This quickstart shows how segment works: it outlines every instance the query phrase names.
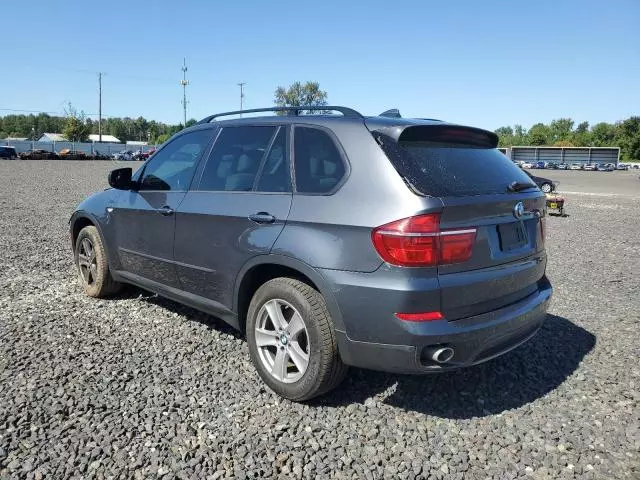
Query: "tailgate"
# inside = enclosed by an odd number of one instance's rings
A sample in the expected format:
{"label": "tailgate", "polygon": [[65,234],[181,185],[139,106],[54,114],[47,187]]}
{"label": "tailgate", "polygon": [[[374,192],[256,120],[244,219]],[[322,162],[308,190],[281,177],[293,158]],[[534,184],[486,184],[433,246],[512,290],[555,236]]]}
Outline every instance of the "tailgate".
{"label": "tailgate", "polygon": [[[545,197],[536,191],[525,194],[508,194],[483,197],[443,199],[443,210],[441,214],[441,229],[472,227],[478,229],[471,259],[463,263],[438,266],[438,274],[441,287],[442,312],[448,320],[453,320],[489,312],[519,301],[537,291],[537,283],[544,276],[546,264],[543,238],[542,223],[545,210]],[[523,215],[518,216],[518,204],[522,204]]]}

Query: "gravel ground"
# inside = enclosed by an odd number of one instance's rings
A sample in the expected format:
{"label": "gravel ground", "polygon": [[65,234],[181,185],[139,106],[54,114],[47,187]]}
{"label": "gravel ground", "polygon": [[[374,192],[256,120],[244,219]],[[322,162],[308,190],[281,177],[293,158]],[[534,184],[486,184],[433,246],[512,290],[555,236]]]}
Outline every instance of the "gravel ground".
{"label": "gravel ground", "polygon": [[640,364],[640,249],[640,194],[608,198],[576,194],[568,195],[568,218],[548,218],[549,273],[557,290],[546,324],[533,340],[500,359],[457,373],[426,377],[399,376],[353,369],[340,389],[308,405],[285,402],[264,387],[251,365],[245,341],[221,321],[133,288],[115,300],[99,301],[84,297],[76,281],[68,242],[67,221],[72,209],[88,193],[103,187],[112,162],[11,162],[0,162],[0,478],[259,478],[496,478],[640,478]]}

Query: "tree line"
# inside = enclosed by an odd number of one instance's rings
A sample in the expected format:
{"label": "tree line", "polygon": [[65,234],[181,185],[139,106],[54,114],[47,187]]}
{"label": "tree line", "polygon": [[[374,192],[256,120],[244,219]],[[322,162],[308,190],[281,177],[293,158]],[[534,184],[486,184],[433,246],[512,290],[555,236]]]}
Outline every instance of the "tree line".
{"label": "tree line", "polygon": [[[35,115],[13,114],[0,117],[0,138],[15,137],[22,137],[37,141],[44,133],[63,133],[71,141],[85,141],[89,134],[99,134],[98,120],[85,117],[70,106],[65,116],[56,116],[43,113]],[[136,118],[124,117],[109,117],[102,119],[102,133],[114,136],[123,142],[130,141],[148,141],[152,144],[162,143],[185,126],[181,124],[171,125],[140,117]],[[194,124],[196,120],[192,119],[187,122],[187,126]]]}
{"label": "tree line", "polygon": [[571,118],[562,118],[551,121],[549,124],[537,123],[527,130],[520,125],[500,127],[495,132],[499,137],[499,146],[503,147],[532,145],[539,146],[546,146],[585,147],[589,146],[600,147],[612,146],[621,148],[621,161],[640,161],[640,116],[632,116],[627,119],[613,123],[600,122],[592,126],[587,121],[576,124]]}
{"label": "tree line", "polygon": [[[0,139],[10,137],[26,138],[30,140],[37,140],[45,133],[61,133],[70,141],[86,141],[89,134],[99,134],[99,128],[97,120],[87,117],[83,112],[79,112],[69,103],[65,109],[65,116],[50,115],[46,113],[32,114],[11,114],[0,118]],[[141,116],[137,118],[125,117],[108,117],[102,119],[102,133],[114,136],[123,142],[130,141],[147,141],[152,144],[160,144],[185,127],[181,124],[167,124],[146,119]],[[318,82],[295,82],[287,88],[278,86],[274,93],[274,104],[278,106],[327,105],[327,92],[320,90]],[[196,123],[196,119],[191,119],[186,122],[186,128]]]}

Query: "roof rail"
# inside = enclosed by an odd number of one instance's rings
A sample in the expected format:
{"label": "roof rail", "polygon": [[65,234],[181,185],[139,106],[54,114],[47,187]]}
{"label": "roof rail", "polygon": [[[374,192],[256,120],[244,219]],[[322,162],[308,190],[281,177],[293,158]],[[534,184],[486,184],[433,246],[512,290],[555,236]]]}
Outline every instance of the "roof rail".
{"label": "roof rail", "polygon": [[339,106],[296,106],[292,107],[274,107],[242,110],[220,113],[208,116],[196,123],[201,124],[208,123],[219,117],[249,113],[268,112],[291,112],[294,116],[299,116],[301,112],[308,110],[323,111],[336,111],[342,113],[344,117],[355,118],[364,118],[362,114],[351,108]]}

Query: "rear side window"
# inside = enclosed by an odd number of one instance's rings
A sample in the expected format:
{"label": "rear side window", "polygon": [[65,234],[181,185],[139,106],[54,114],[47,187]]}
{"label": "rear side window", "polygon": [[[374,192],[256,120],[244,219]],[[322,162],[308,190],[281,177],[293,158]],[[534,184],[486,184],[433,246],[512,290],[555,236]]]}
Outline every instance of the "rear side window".
{"label": "rear side window", "polygon": [[508,158],[493,146],[489,138],[483,138],[481,133],[465,129],[451,129],[447,135],[434,135],[428,131],[431,127],[408,127],[397,140],[375,131],[374,136],[396,169],[415,190],[424,195],[443,197],[456,197],[506,193],[508,185],[515,181],[532,183],[526,174]]}
{"label": "rear side window", "polygon": [[340,182],[345,174],[345,166],[342,158],[334,142],[328,134],[320,129],[296,126],[294,136],[294,159],[296,191],[302,193],[322,194],[331,192]]}
{"label": "rear side window", "polygon": [[251,191],[268,148],[277,129],[275,126],[245,126],[241,127],[224,127],[218,137],[203,171],[198,190],[213,191]]}

